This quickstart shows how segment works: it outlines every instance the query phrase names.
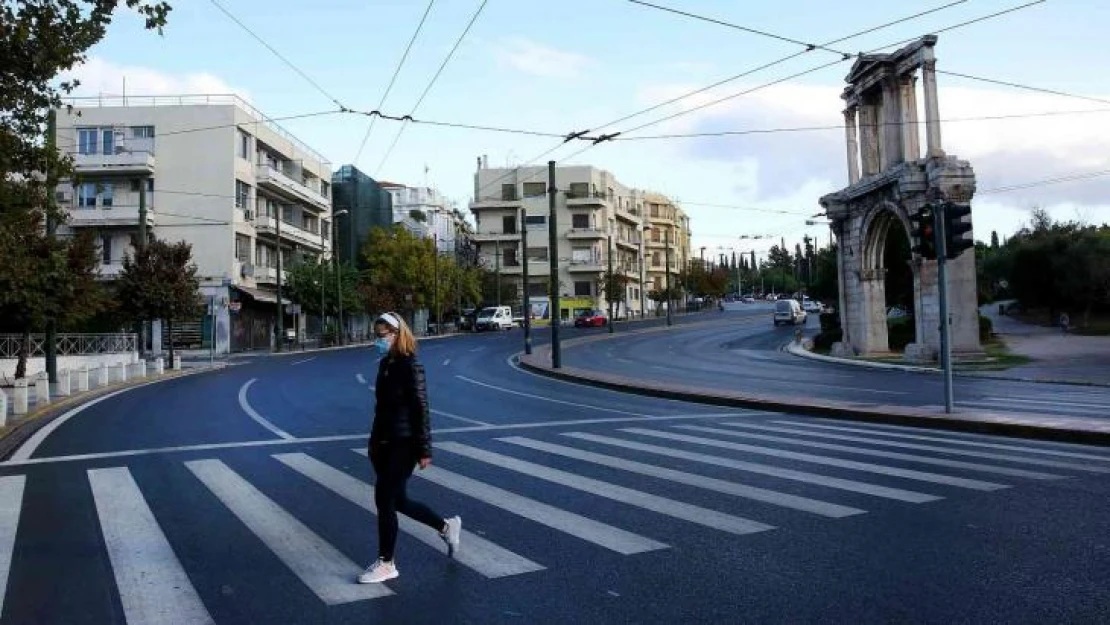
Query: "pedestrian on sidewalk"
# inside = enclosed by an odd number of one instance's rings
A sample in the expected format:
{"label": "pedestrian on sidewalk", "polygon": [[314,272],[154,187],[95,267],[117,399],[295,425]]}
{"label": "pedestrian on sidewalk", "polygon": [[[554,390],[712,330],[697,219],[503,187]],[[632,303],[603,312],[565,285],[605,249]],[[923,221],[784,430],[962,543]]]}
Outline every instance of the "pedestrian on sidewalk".
{"label": "pedestrian on sidewalk", "polygon": [[399,573],[394,560],[394,552],[398,530],[398,512],[437,530],[447,546],[449,556],[453,556],[459,545],[462,520],[457,516],[447,519],[435,513],[424,504],[408,499],[406,492],[407,483],[417,465],[423,470],[431,464],[431,428],[424,367],[417,359],[417,342],[407,324],[396,313],[384,313],[375,321],[374,330],[376,337],[374,345],[381,357],[376,381],[374,418],[368,445],[368,455],[376,475],[374,494],[378,520],[378,559],[359,576],[358,583],[379,583],[398,577]]}

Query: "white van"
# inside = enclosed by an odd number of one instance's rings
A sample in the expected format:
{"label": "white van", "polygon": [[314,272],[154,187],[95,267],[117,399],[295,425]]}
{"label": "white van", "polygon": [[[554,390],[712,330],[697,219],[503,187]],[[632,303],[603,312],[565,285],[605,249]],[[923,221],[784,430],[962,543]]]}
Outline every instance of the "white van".
{"label": "white van", "polygon": [[484,307],[478,314],[475,324],[476,331],[493,330],[508,330],[513,328],[513,322],[511,308],[507,306]]}
{"label": "white van", "polygon": [[773,317],[774,325],[777,326],[781,323],[788,323],[792,325],[804,324],[807,318],[807,314],[802,308],[798,301],[792,298],[787,298],[776,301]]}

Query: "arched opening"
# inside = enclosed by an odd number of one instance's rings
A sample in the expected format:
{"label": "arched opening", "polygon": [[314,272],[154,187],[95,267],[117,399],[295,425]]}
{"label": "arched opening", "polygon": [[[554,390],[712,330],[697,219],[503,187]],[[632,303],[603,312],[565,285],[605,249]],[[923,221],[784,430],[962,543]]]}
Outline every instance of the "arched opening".
{"label": "arched opening", "polygon": [[912,256],[908,231],[893,207],[887,206],[873,216],[867,227],[867,235],[865,239],[862,280],[865,296],[868,333],[871,349],[886,350],[897,353],[903,352],[906,346],[915,341],[914,305],[915,279],[911,263]]}

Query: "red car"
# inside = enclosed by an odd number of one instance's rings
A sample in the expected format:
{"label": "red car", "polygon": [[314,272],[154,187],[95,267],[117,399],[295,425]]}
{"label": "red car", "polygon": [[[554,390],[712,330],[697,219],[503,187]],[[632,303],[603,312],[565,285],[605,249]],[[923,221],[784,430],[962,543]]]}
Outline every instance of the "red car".
{"label": "red car", "polygon": [[607,319],[603,312],[598,310],[592,311],[585,311],[575,318],[574,327],[604,327],[607,323]]}

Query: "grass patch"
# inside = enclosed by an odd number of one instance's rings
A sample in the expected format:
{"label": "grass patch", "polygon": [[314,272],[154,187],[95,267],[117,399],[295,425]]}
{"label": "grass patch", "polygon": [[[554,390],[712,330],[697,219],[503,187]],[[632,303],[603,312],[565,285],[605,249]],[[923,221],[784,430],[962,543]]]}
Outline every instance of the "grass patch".
{"label": "grass patch", "polygon": [[987,358],[987,362],[969,364],[959,368],[963,370],[1003,370],[1033,362],[1033,359],[1023,355],[1013,354],[1002,340],[993,339],[981,343]]}

